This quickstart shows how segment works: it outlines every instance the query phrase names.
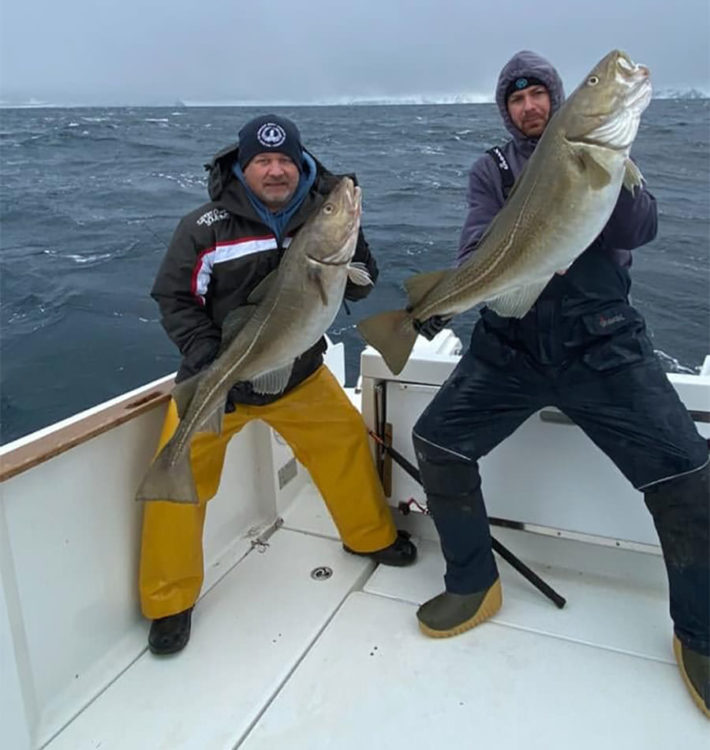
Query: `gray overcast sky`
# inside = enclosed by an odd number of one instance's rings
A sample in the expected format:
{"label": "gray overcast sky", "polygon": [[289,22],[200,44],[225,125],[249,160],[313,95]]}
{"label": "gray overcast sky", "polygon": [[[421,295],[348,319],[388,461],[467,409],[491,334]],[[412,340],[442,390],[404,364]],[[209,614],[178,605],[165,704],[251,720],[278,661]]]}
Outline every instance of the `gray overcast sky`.
{"label": "gray overcast sky", "polygon": [[513,52],[527,47],[547,56],[558,68],[569,92],[601,56],[615,47],[625,49],[635,61],[650,65],[656,89],[695,87],[710,93],[710,2],[706,0],[472,0],[305,0],[252,0],[0,0],[0,100],[37,99],[53,103],[172,104],[177,98],[192,102],[303,102],[372,97],[459,95],[491,95],[499,70]]}

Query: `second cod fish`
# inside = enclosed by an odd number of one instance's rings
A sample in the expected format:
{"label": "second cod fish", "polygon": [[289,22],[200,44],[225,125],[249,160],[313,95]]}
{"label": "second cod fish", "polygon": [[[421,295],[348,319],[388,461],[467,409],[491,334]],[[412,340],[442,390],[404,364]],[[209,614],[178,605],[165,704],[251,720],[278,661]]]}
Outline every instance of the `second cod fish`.
{"label": "second cod fish", "polygon": [[180,419],[176,432],[155,458],[137,491],[136,499],[141,501],[162,500],[184,503],[199,503],[189,459],[189,449],[192,436],[199,431],[221,432],[227,392],[237,381],[250,381],[255,392],[280,394],[289,380],[294,360],[318,341],[333,321],[341,304],[348,277],[359,286],[372,283],[368,273],[358,264],[350,264],[357,242],[361,210],[361,193],[350,178],[343,178],[296,235],[278,267],[250,294],[248,306],[239,308],[224,320],[222,352],[206,370],[177,385],[173,392]]}
{"label": "second cod fish", "polygon": [[640,185],[643,177],[628,156],[642,115],[652,96],[648,67],[634,63],[623,51],[613,51],[603,58],[550,120],[534,152],[502,208],[483,235],[474,253],[458,268],[418,274],[404,281],[409,301],[408,309],[381,313],[361,321],[358,328],[366,341],[381,353],[390,370],[397,375],[406,364],[417,336],[413,320],[423,321],[434,315],[449,317],[465,311],[484,301],[500,316],[521,318],[528,312],[553,275],[568,268],[601,231],[611,215],[623,184],[629,191]]}

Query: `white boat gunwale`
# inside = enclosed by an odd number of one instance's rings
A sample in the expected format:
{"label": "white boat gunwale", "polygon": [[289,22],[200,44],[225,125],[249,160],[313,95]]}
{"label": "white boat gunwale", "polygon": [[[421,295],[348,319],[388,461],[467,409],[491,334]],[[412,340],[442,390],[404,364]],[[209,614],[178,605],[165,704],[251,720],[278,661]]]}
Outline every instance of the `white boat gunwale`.
{"label": "white boat gunwale", "polygon": [[174,380],[174,373],[109,401],[86,410],[67,419],[0,447],[0,483],[86,442],[167,402],[172,391]]}

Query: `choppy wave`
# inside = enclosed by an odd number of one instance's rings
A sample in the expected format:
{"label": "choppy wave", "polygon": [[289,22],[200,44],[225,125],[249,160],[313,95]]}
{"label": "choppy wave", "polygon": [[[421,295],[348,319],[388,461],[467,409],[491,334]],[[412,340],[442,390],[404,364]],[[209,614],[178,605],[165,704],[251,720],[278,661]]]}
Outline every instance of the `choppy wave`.
{"label": "choppy wave", "polygon": [[[112,253],[103,253],[84,255],[80,255],[68,253],[60,256],[81,265],[86,264],[94,264],[103,261],[112,259],[114,257]],[[58,255],[56,251],[47,250],[46,253],[52,255]]]}
{"label": "choppy wave", "polygon": [[[5,442],[176,369],[179,353],[165,335],[150,290],[155,273],[180,217],[207,200],[204,165],[219,148],[235,140],[240,124],[255,114],[254,109],[175,107],[162,108],[5,109],[0,133],[2,230],[0,237],[0,354],[2,358],[1,438]],[[345,344],[348,383],[355,383],[362,344],[354,325],[361,317],[405,304],[402,282],[407,275],[452,265],[465,212],[467,173],[474,158],[507,138],[493,104],[426,105],[421,97],[358,100],[356,106],[272,107],[297,121],[306,145],[334,172],[356,172],[363,191],[363,227],[380,269],[378,283],[370,297],[339,312],[329,334]],[[688,99],[681,101],[653,101],[643,119],[633,153],[660,205],[659,238],[636,252],[633,270],[635,302],[645,316],[659,357],[669,372],[697,372],[710,348],[708,254],[710,231],[710,134],[710,100]],[[454,331],[466,343],[477,314],[473,310],[453,320]]]}

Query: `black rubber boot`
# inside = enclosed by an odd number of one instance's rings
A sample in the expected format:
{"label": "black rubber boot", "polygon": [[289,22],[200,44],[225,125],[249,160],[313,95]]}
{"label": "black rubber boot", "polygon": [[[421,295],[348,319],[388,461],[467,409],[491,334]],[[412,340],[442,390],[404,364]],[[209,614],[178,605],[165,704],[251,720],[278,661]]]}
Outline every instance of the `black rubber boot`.
{"label": "black rubber boot", "polygon": [[165,655],[175,653],[183,649],[189,641],[191,629],[191,616],[193,607],[176,614],[153,620],[150,630],[148,640],[149,649],[154,655]]}
{"label": "black rubber boot", "polygon": [[699,654],[707,654],[710,650],[710,466],[706,465],[700,469],[684,476],[671,479],[653,486],[645,492],[645,501],[652,514],[661,545],[669,581],[670,611],[675,633],[684,646]]}
{"label": "black rubber boot", "polygon": [[683,679],[695,703],[706,716],[710,719],[710,656],[703,655],[691,650],[682,644],[674,635],[673,644],[674,653]]}
{"label": "black rubber boot", "polygon": [[422,604],[417,613],[420,628],[423,633],[431,637],[448,637],[462,633],[487,620],[499,610],[502,604],[502,592],[500,580],[496,580],[490,587],[482,591],[469,594],[458,594],[445,592]]}
{"label": "black rubber boot", "polygon": [[417,554],[417,548],[410,540],[410,534],[402,530],[398,530],[396,540],[390,545],[380,550],[365,553],[355,551],[343,544],[344,550],[351,554],[370,558],[377,563],[385,565],[402,567],[410,565],[416,560]]}

